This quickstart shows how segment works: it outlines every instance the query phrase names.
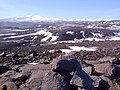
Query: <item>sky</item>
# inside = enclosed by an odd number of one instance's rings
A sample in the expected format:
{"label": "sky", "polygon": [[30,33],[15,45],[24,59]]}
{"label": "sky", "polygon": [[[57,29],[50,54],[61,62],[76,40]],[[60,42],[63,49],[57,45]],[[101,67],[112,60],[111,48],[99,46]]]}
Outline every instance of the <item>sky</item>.
{"label": "sky", "polygon": [[4,18],[15,17],[31,15],[36,15],[46,17],[58,18],[73,19],[120,19],[120,0],[0,0],[0,18]]}

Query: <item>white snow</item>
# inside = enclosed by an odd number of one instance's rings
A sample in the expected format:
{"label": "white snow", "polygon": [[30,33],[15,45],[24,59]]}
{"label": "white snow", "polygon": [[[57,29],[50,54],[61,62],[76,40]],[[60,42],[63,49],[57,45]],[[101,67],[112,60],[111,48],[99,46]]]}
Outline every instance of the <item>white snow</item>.
{"label": "white snow", "polygon": [[[51,32],[47,31],[36,32],[40,34],[43,34],[44,36],[47,36],[45,38],[41,39],[42,42],[46,42],[48,39],[50,39],[50,41],[54,41],[58,39],[58,36],[53,36]],[[51,38],[51,39],[50,38]]]}
{"label": "white snow", "polygon": [[119,41],[120,39],[120,37],[113,37],[115,36],[111,37],[107,40],[113,41],[111,40],[115,41]]}
{"label": "white snow", "polygon": [[16,33],[7,33],[5,34],[0,34],[0,36],[7,36],[12,35],[16,35]]}
{"label": "white snow", "polygon": [[74,32],[72,31],[67,31],[66,34],[69,34],[74,35]]}
{"label": "white snow", "polygon": [[102,38],[103,36],[103,34],[99,32],[100,33],[92,33],[94,37],[98,37]]}
{"label": "white snow", "polygon": [[116,33],[114,33],[116,37],[117,35],[119,37],[120,36],[120,32],[118,33],[114,32]]}
{"label": "white snow", "polygon": [[82,40],[84,41],[88,40],[89,41],[105,41],[106,39],[94,38],[86,38]]}
{"label": "white snow", "polygon": [[52,28],[51,24],[48,28]]}
{"label": "white snow", "polygon": [[27,64],[36,65],[40,63],[38,63],[32,62],[34,63],[29,63]]}
{"label": "white snow", "polygon": [[[42,35],[46,37],[41,40],[42,42],[46,42],[48,39],[50,39],[50,41],[54,41],[58,39],[58,36],[53,36],[52,33],[46,30],[41,30],[34,33],[26,34],[25,35],[11,36],[6,38],[19,38],[19,37],[25,37],[25,36]],[[37,38],[36,36],[34,38]],[[51,39],[50,38],[51,38]]]}
{"label": "white snow", "polygon": [[34,36],[33,39],[34,41],[37,37],[38,39],[38,36]]}
{"label": "white snow", "polygon": [[31,29],[14,29],[12,31],[20,32],[23,31],[27,31]]}
{"label": "white snow", "polygon": [[85,32],[84,31],[80,31],[81,34],[82,32],[82,36],[85,37]]}
{"label": "white snow", "polygon": [[82,46],[83,47],[77,46],[70,46],[68,47],[74,51],[82,51],[80,50],[87,51],[96,51],[96,48],[98,47],[88,47],[90,48],[86,47]]}
{"label": "white snow", "polygon": [[80,50],[87,51],[96,51],[97,47],[87,47],[81,46],[83,47],[77,46],[69,46],[70,49],[60,49],[62,52],[67,53],[73,52],[76,51],[82,51]]}
{"label": "white snow", "polygon": [[69,49],[60,49],[62,52],[67,53],[73,52],[73,50]]}

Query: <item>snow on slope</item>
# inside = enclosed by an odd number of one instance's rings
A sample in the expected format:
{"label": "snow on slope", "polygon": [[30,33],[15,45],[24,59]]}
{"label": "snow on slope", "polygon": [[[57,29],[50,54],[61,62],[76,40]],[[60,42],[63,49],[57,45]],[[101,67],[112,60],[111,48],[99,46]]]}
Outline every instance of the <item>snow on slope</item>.
{"label": "snow on slope", "polygon": [[[7,38],[10,39],[17,38],[29,36],[37,35],[41,35],[46,36],[40,41],[45,42],[49,39],[51,40],[49,41],[53,41],[57,40],[58,36],[52,36],[54,35],[50,32],[46,30],[41,30],[39,31],[38,31],[34,33],[27,34],[14,36],[7,37],[6,40]],[[36,38],[38,37],[33,37]]]}

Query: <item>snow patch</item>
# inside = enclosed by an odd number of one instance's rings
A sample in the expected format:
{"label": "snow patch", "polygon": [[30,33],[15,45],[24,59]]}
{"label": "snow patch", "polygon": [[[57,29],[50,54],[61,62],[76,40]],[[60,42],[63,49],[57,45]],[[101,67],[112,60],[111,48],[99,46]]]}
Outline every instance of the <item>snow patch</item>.
{"label": "snow patch", "polygon": [[103,36],[103,34],[99,32],[100,33],[93,33],[91,34],[95,37],[99,37],[102,38]]}
{"label": "snow patch", "polygon": [[73,52],[73,50],[67,49],[60,49],[62,52],[67,53]]}
{"label": "snow patch", "polygon": [[120,39],[120,37],[111,37],[107,40],[113,41],[111,40],[115,41],[119,41]]}
{"label": "snow patch", "polygon": [[0,34],[0,36],[7,36],[12,35],[16,35],[16,33],[7,33],[5,34]]}
{"label": "snow patch", "polygon": [[74,35],[74,32],[72,31],[67,31],[66,34],[69,34]]}
{"label": "snow patch", "polygon": [[60,49],[62,52],[67,53],[78,51],[82,51],[80,50],[87,51],[96,51],[97,47],[87,47],[81,46],[83,47],[77,46],[69,46],[70,49]]}
{"label": "snow patch", "polygon": [[82,51],[80,50],[87,51],[96,51],[97,47],[88,47],[90,48],[86,47],[82,46],[83,47],[75,46],[70,46],[68,47],[74,51]]}
{"label": "snow patch", "polygon": [[36,65],[40,63],[36,63],[34,62],[32,63],[27,63],[31,65]]}
{"label": "snow patch", "polygon": [[85,32],[84,31],[80,31],[81,34],[82,32],[82,36],[85,37]]}

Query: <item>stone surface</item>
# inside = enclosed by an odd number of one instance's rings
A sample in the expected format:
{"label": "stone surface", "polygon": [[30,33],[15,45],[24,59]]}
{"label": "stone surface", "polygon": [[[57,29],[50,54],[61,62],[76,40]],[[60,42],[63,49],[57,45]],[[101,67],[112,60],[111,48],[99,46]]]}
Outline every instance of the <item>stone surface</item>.
{"label": "stone surface", "polygon": [[17,85],[16,87],[15,83],[11,82],[7,82],[3,85],[6,85],[7,90],[17,90]]}
{"label": "stone surface", "polygon": [[61,57],[54,60],[52,64],[53,66],[52,65],[52,70],[59,71],[66,71],[70,72],[74,71],[77,66],[78,61],[77,60],[77,59],[69,57],[70,56],[63,56],[65,57]]}
{"label": "stone surface", "polygon": [[75,85],[80,86],[85,88],[85,90],[96,90],[96,88],[92,85],[93,81],[89,75],[84,71],[82,69],[80,65],[77,65],[77,67],[72,79],[71,78],[71,83]]}
{"label": "stone surface", "polygon": [[47,72],[43,80],[41,90],[70,90],[70,75],[69,77],[68,73],[63,72],[60,74],[56,72],[49,71],[48,74]]}
{"label": "stone surface", "polygon": [[111,63],[101,63],[103,64],[99,64],[95,65],[95,68],[94,68],[96,72],[106,74],[104,75],[110,76],[112,73],[113,67]]}
{"label": "stone surface", "polygon": [[2,74],[8,71],[9,69],[9,67],[7,66],[0,66],[0,74]]}

